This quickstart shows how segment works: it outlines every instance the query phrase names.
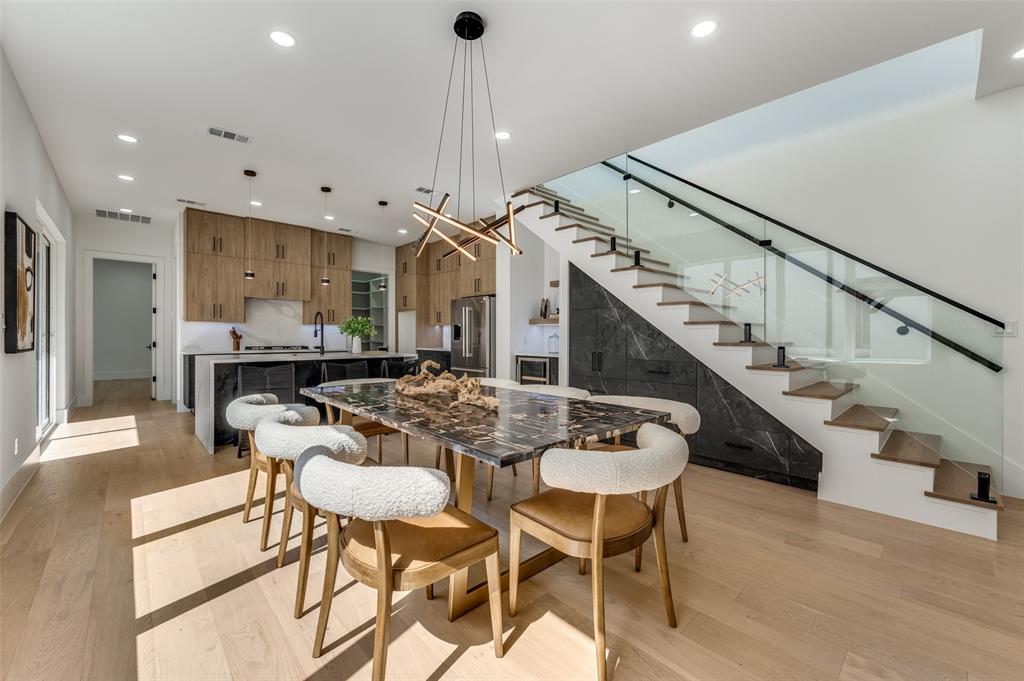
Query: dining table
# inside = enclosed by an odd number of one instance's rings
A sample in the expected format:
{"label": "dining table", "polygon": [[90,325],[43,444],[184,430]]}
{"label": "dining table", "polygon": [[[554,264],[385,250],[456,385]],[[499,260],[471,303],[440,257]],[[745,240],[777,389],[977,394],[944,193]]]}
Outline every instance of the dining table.
{"label": "dining table", "polygon": [[[458,402],[448,395],[406,395],[399,392],[394,381],[385,379],[378,382],[363,382],[353,385],[327,385],[303,388],[300,394],[339,411],[339,423],[350,423],[354,415],[388,426],[408,436],[419,438],[441,446],[445,452],[448,473],[454,487],[454,506],[473,516],[473,490],[476,463],[503,469],[526,461],[538,461],[545,451],[552,448],[585,448],[588,444],[613,438],[636,430],[646,423],[665,423],[671,417],[668,413],[584,399],[567,398],[520,389],[481,387],[481,393],[497,397],[499,404],[496,410]],[[454,620],[487,600],[487,590],[484,583],[469,585],[469,570],[463,570],[449,577],[448,618]],[[527,579],[560,561],[565,554],[549,548],[521,562],[519,579]],[[508,589],[508,569],[502,573],[502,589]]]}

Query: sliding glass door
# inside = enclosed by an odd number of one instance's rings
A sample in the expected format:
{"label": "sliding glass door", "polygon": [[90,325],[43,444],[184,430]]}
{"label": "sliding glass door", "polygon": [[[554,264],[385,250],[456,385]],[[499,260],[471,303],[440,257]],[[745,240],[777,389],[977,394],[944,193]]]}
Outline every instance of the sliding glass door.
{"label": "sliding glass door", "polygon": [[37,239],[35,286],[35,300],[36,376],[36,393],[37,435],[41,437],[53,422],[54,360],[52,345],[51,308],[52,304],[51,287],[51,259],[52,247],[51,242],[40,232]]}

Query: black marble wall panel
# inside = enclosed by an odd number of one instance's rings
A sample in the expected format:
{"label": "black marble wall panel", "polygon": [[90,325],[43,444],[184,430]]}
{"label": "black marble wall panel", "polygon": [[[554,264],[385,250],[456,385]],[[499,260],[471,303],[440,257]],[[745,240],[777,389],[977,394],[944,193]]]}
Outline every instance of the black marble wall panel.
{"label": "black marble wall panel", "polygon": [[[821,464],[821,453],[703,364],[636,312],[626,306],[578,268],[570,266],[570,330],[569,347],[570,385],[599,394],[619,394],[665,398],[693,404],[701,416],[701,428],[696,435],[688,437],[692,462],[816,491]],[[601,353],[603,362],[596,362],[593,353]]]}

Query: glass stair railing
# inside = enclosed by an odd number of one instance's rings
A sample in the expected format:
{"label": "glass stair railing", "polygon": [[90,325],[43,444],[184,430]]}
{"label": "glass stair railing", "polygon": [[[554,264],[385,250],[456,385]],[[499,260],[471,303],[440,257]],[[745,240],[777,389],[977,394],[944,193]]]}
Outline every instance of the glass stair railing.
{"label": "glass stair railing", "polygon": [[894,431],[876,458],[910,461],[973,478],[981,466],[990,468],[994,484],[1000,484],[1003,472],[1002,322],[630,155],[623,155],[545,183],[540,190],[562,199],[562,218],[578,217],[580,226],[615,249],[614,267],[638,269],[640,281],[672,290],[676,297],[700,301],[740,327],[748,324],[752,339],[785,348],[787,359],[822,373],[823,381],[796,391],[796,395],[841,395],[853,389],[856,405],[844,416],[850,423],[893,424]]}

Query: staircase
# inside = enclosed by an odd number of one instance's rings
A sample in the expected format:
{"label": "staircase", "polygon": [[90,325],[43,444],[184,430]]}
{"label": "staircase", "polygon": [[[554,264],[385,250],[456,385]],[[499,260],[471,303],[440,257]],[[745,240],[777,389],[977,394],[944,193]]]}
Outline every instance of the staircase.
{"label": "staircase", "polygon": [[[972,499],[979,472],[994,474],[989,464],[959,459],[953,452],[992,450],[960,424],[949,422],[931,397],[913,392],[929,367],[907,362],[916,373],[904,385],[892,378],[907,368],[899,362],[874,373],[812,351],[800,353],[809,344],[792,342],[780,336],[790,325],[758,312],[757,288],[764,292],[770,270],[777,273],[797,260],[758,236],[743,243],[721,242],[709,250],[706,241],[722,237],[709,229],[699,241],[690,233],[674,237],[670,227],[650,225],[664,220],[659,210],[683,209],[685,217],[697,217],[716,228],[737,230],[738,213],[723,210],[724,203],[699,201],[696,190],[684,195],[678,186],[666,188],[651,175],[639,180],[613,164],[604,164],[620,174],[596,166],[577,172],[586,174],[582,180],[572,176],[517,192],[513,197],[526,205],[517,220],[725,379],[823,453],[818,498],[994,540],[1003,500],[992,485],[993,503]],[[955,362],[956,370],[990,383],[995,369],[964,364],[969,359],[948,360],[951,346],[964,347],[929,328],[927,342],[950,341],[937,351],[914,340],[934,362]],[[719,271],[758,256],[750,242],[784,260],[754,272],[752,285]],[[912,407],[915,413],[908,423],[934,425],[937,432],[919,432],[903,426],[902,406]],[[646,206],[629,205],[637,185],[659,202],[657,209],[648,197]],[[779,345],[799,355],[776,367]],[[893,315],[914,332],[921,326],[898,311]],[[680,255],[690,244],[705,253],[688,258]],[[781,281],[778,277],[770,283],[793,288],[798,278]],[[888,405],[873,402],[880,395],[893,400]],[[735,257],[708,254],[724,249]],[[862,314],[847,301],[847,313]],[[879,321],[867,316],[873,330]],[[900,326],[895,335],[907,336]]]}

